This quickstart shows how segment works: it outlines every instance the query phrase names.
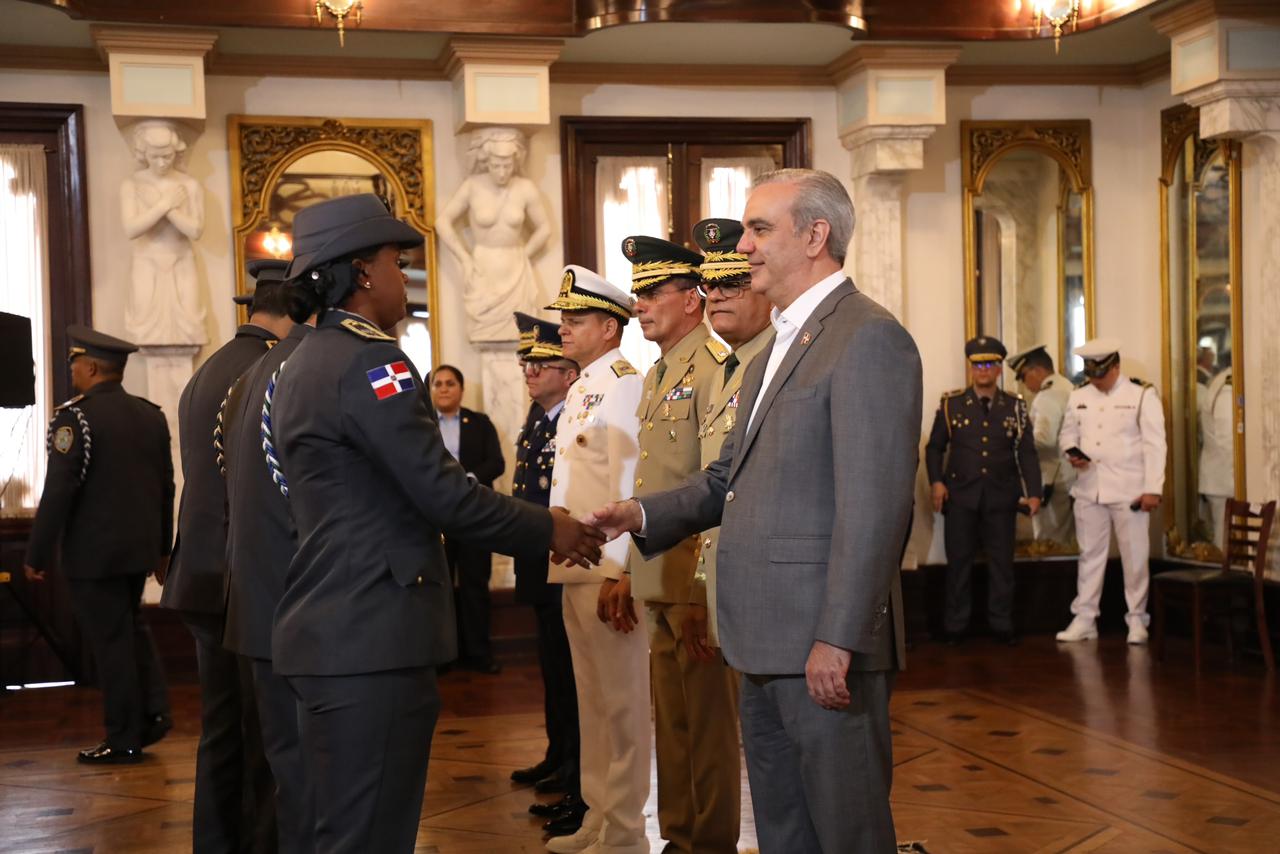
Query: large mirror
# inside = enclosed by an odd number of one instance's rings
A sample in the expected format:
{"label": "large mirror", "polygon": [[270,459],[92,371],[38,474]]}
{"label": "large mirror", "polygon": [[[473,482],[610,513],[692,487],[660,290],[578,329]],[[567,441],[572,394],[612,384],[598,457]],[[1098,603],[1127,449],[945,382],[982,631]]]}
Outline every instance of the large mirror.
{"label": "large mirror", "polygon": [[1170,440],[1166,488],[1167,546],[1173,556],[1216,562],[1222,545],[1225,502],[1230,497],[1244,498],[1244,424],[1241,344],[1242,340],[1240,278],[1240,148],[1238,142],[1200,140],[1198,110],[1182,105],[1162,111],[1162,170],[1160,185],[1164,341],[1163,380]]}
{"label": "large mirror", "polygon": [[[1071,351],[1093,335],[1093,245],[1090,128],[1088,120],[1044,122],[962,121],[962,145],[966,338],[987,334],[1001,339],[1010,355],[1042,345],[1052,362],[1053,394],[1061,396],[1080,378],[1083,364]],[[1041,475],[1051,501],[1035,521],[1019,521],[1019,554],[1039,557],[1077,552],[1074,522],[1065,496],[1072,484],[1072,470],[1063,463],[1056,439],[1063,406],[1043,405],[1044,411],[1055,413],[1036,426]],[[1005,378],[1005,389],[1023,395],[1033,404],[1044,378],[1038,373],[1030,386],[1019,386],[1011,371]]]}
{"label": "large mirror", "polygon": [[381,197],[392,211],[425,235],[425,246],[408,254],[409,314],[396,331],[403,349],[424,376],[438,361],[437,294],[431,135],[431,122],[407,120],[342,120],[296,117],[230,116],[228,126],[233,191],[234,240],[238,275],[237,293],[244,293],[250,285],[243,268],[249,259],[291,256],[293,219],[298,211],[312,204],[339,196],[371,192]]}

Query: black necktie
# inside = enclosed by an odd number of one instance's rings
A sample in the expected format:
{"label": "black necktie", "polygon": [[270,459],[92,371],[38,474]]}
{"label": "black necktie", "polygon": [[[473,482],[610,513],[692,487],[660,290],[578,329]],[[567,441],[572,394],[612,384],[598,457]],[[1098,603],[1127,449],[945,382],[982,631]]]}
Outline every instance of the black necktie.
{"label": "black necktie", "polygon": [[739,363],[739,360],[736,354],[730,353],[726,359],[724,366],[724,376],[723,385],[727,386]]}

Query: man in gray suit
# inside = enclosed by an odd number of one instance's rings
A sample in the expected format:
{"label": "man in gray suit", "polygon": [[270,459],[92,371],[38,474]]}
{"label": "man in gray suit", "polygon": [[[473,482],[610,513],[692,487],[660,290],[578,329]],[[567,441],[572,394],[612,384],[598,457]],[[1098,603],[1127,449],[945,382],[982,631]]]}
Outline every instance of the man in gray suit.
{"label": "man in gray suit", "polygon": [[892,852],[896,840],[889,802],[892,768],[888,707],[894,676],[903,663],[900,562],[911,512],[922,412],[921,362],[913,339],[885,309],[857,291],[841,270],[853,227],[853,206],[840,181],[825,172],[789,169],[760,176],[748,200],[739,252],[749,256],[752,288],[774,303],[775,339],[749,367],[742,385],[741,417],[717,460],[671,491],[607,505],[585,519],[614,535],[632,531],[643,554],[655,555],[695,532],[723,525],[718,548],[717,611],[723,654],[743,674],[740,715],[760,848],[767,854]]}

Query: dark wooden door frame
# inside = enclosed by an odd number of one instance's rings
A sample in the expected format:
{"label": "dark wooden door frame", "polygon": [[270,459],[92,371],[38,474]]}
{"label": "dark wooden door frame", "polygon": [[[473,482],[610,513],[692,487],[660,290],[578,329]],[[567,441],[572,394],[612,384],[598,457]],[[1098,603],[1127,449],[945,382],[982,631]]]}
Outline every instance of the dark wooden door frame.
{"label": "dark wooden door frame", "polygon": [[92,319],[89,227],[88,222],[86,157],[83,107],[79,105],[39,103],[0,102],[0,139],[6,142],[40,144],[45,146],[49,205],[48,234],[64,236],[66,251],[53,251],[52,240],[48,256],[50,289],[48,322],[50,378],[55,402],[69,398],[71,394],[68,372],[57,367],[62,364],[59,355],[67,352],[66,327],[75,323],[90,324]]}
{"label": "dark wooden door frame", "polygon": [[560,124],[562,153],[562,178],[565,262],[598,269],[596,254],[594,159],[589,149],[604,144],[622,146],[746,144],[782,146],[784,167],[810,167],[812,162],[811,120],[807,118],[732,119],[697,119],[673,118],[562,116]]}

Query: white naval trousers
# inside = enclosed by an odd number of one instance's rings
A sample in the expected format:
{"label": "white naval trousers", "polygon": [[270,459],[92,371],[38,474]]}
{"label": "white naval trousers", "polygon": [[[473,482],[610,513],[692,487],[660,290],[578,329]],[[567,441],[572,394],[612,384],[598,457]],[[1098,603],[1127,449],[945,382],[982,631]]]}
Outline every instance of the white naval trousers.
{"label": "white naval trousers", "polygon": [[619,633],[597,618],[598,583],[563,584],[563,616],[572,656],[577,691],[580,733],[580,778],[582,798],[589,808],[584,819],[584,829],[599,829],[600,849],[627,848],[646,842],[643,808],[649,796],[652,741],[648,636],[644,604],[636,606],[639,622],[630,633]]}
{"label": "white naval trousers", "polygon": [[1099,604],[1108,556],[1111,530],[1114,526],[1123,569],[1128,622],[1139,622],[1145,627],[1149,621],[1146,606],[1148,596],[1149,572],[1148,558],[1150,550],[1149,513],[1130,509],[1130,503],[1102,504],[1077,497],[1074,508],[1077,538],[1080,548],[1078,566],[1077,595],[1070,608],[1073,615],[1096,620],[1099,614]]}

